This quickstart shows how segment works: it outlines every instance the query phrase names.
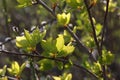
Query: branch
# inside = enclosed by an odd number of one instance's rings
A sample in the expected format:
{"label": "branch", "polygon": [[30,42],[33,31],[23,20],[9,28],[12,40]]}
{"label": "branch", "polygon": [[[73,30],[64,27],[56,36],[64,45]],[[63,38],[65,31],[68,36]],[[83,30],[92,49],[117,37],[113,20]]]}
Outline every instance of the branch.
{"label": "branch", "polygon": [[101,55],[101,52],[98,40],[97,39],[96,30],[95,32],[95,27],[92,17],[89,7],[87,3],[87,0],[84,0],[84,2],[86,6],[89,18],[92,28],[93,36],[94,40],[96,44],[99,55]]}
{"label": "branch", "polygon": [[108,9],[109,5],[109,0],[105,0],[107,1],[106,7],[106,11],[104,17],[103,29],[102,30],[103,32],[102,33],[101,40],[100,49],[102,49],[104,38],[106,30],[107,22]]}
{"label": "branch", "polygon": [[77,42],[79,46],[82,46],[85,50],[85,52],[86,50],[88,54],[89,52],[89,56],[91,54],[88,47],[85,46],[79,39],[76,34],[72,33],[74,32],[69,28],[69,26],[64,27],[66,28],[66,29]]}
{"label": "branch", "polygon": [[[109,0],[105,0],[107,1],[106,8],[106,10],[104,18],[103,28],[102,31],[103,31],[101,36],[101,40],[100,49],[102,50],[104,38],[106,30],[107,22],[108,9],[109,5]],[[104,80],[107,80],[106,69],[104,64],[102,67],[103,72],[103,76]]]}
{"label": "branch", "polygon": [[[42,56],[39,55],[27,54],[28,53],[24,54],[13,52],[12,52],[5,50],[1,50],[0,53],[4,53],[9,55],[13,54],[11,55],[19,56],[17,55],[22,56],[33,57],[31,58],[36,57],[42,59],[47,59],[61,62],[68,63],[69,63],[69,60],[61,58],[55,58]],[[73,63],[73,66],[80,68],[82,71],[83,69],[83,71],[88,73],[96,79],[98,79],[98,77],[90,71],[85,68],[82,66],[75,63]]]}
{"label": "branch", "polygon": [[49,7],[41,0],[35,0],[38,2],[34,4],[40,4],[48,11],[49,11],[55,18],[56,16],[53,10]]}
{"label": "branch", "polygon": [[[89,52],[89,48],[86,47],[79,39],[76,35],[76,33],[75,35],[69,27],[68,25],[66,29],[67,29],[67,30],[77,42],[78,44],[84,48],[87,52],[88,53],[91,55],[90,50]],[[48,12],[52,13],[53,17],[54,15],[56,19],[56,15],[51,8],[50,8],[41,0],[37,0],[37,3],[42,5]]]}

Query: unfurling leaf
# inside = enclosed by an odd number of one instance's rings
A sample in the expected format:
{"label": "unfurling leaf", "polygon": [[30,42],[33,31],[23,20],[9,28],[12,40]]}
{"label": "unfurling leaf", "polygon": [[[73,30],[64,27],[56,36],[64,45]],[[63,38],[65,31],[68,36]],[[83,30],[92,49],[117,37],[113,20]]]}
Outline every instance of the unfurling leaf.
{"label": "unfurling leaf", "polygon": [[57,16],[58,24],[62,26],[66,26],[70,21],[71,15],[70,13],[66,14],[67,13],[63,13],[61,14],[57,14]]}
{"label": "unfurling leaf", "polygon": [[59,35],[59,36],[56,40],[56,46],[58,51],[61,51],[63,49],[64,43],[63,35]]}

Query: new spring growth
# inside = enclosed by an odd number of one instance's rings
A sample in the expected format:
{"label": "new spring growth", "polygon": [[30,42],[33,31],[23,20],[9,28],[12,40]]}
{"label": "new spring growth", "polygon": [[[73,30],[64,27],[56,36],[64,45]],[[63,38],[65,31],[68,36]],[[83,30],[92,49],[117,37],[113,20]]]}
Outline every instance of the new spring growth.
{"label": "new spring growth", "polygon": [[62,26],[66,26],[70,21],[71,16],[70,13],[66,14],[67,13],[63,13],[61,14],[57,14],[57,18],[58,24]]}

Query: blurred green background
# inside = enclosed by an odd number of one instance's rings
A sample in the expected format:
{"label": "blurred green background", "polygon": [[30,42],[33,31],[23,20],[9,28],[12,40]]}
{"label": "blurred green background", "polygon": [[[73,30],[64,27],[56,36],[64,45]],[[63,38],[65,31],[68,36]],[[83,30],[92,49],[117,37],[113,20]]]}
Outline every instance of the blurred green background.
{"label": "blurred green background", "polygon": [[[52,15],[45,10],[42,6],[38,5],[31,6],[23,8],[18,8],[17,6],[18,4],[16,0],[0,0],[0,42],[4,42],[6,39],[10,38],[14,38],[22,33],[24,29],[31,30],[32,27],[36,26],[40,26],[41,24],[41,23],[49,21],[52,19],[54,19]],[[113,0],[110,4],[109,12],[107,22],[107,28],[104,44],[106,46],[107,50],[110,50],[114,55],[115,53],[115,59],[113,63],[113,64],[110,65],[110,67],[113,73],[115,74],[116,80],[120,80],[120,73],[119,75],[120,69],[120,0]],[[93,8],[92,9],[92,15],[93,13],[95,20],[96,18],[96,22],[103,24],[104,12],[104,6],[105,0],[99,0],[98,4]],[[1,67],[7,62],[9,62],[8,55],[2,54],[0,54],[0,67]],[[8,43],[5,45],[5,49],[12,51],[18,51],[15,46],[14,40],[13,42]],[[59,31],[55,30],[55,25],[53,24],[49,24],[48,27],[51,27],[52,25],[52,28],[50,28],[50,32],[51,32],[49,35],[57,36],[56,35],[55,33],[59,33]],[[22,61],[18,55],[18,57],[10,55],[9,54],[10,60],[16,60],[20,62],[22,62]],[[49,0],[44,0],[46,4],[50,7],[52,7],[52,2]],[[79,74],[79,71],[75,71],[75,73],[74,73],[77,77],[80,76],[76,73],[78,72]],[[77,34],[81,33],[80,30]],[[84,75],[83,73],[82,75]],[[79,80],[79,78],[77,79]],[[11,47],[12,46],[14,47]]]}

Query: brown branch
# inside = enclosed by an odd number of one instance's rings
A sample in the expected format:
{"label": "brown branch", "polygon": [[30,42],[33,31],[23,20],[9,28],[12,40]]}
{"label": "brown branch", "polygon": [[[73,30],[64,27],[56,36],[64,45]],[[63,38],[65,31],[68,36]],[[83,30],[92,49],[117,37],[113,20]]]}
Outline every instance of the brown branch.
{"label": "brown branch", "polygon": [[86,6],[89,18],[92,28],[93,36],[95,43],[96,44],[99,55],[101,55],[101,52],[98,40],[97,39],[96,31],[95,30],[95,26],[93,21],[91,12],[90,11],[89,7],[87,3],[87,0],[84,0],[84,2]]}
{"label": "brown branch", "polygon": [[[4,53],[9,55],[13,54],[11,55],[20,56],[33,57],[31,58],[36,57],[42,59],[47,59],[51,60],[58,61],[65,63],[69,63],[69,60],[61,58],[55,58],[42,56],[39,55],[27,54],[28,53],[24,54],[13,52],[12,52],[5,50],[1,50],[0,53]],[[75,63],[73,63],[73,66],[77,67],[84,71],[88,73],[96,79],[98,79],[98,77],[90,71],[85,68],[82,66]]]}
{"label": "brown branch", "polygon": [[102,30],[103,32],[102,33],[101,40],[100,49],[102,49],[104,39],[106,30],[107,22],[108,10],[109,4],[109,0],[105,0],[107,1],[105,14],[104,17],[103,29]]}
{"label": "brown branch", "polygon": [[35,0],[38,2],[34,4],[40,4],[41,5],[48,11],[55,17],[56,17],[56,16],[53,10],[49,7],[41,0]]}
{"label": "brown branch", "polygon": [[[103,29],[102,30],[101,41],[100,45],[101,53],[102,55],[102,49],[105,35],[107,24],[107,20],[108,10],[109,4],[109,0],[105,0],[107,1],[105,14],[104,17]],[[103,75],[104,80],[107,80],[106,70],[105,65],[102,65]],[[102,58],[102,57],[101,56],[101,58]]]}
{"label": "brown branch", "polygon": [[[88,53],[89,53],[90,56],[91,54],[88,47],[85,46],[79,39],[76,34],[72,33],[74,32],[69,28],[69,26],[64,27],[66,28],[66,29],[76,41],[78,45],[84,48],[84,50]],[[80,48],[81,47],[79,47],[79,48]]]}

